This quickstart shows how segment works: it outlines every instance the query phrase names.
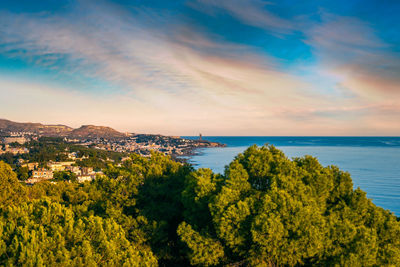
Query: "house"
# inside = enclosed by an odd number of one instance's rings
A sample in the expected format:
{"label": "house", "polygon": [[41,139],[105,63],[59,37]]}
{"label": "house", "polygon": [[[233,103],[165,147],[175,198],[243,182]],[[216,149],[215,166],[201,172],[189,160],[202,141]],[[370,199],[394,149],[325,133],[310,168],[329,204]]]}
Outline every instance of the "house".
{"label": "house", "polygon": [[82,176],[83,175],[92,175],[96,173],[94,172],[92,167],[81,167]]}
{"label": "house", "polygon": [[81,170],[81,174],[79,175],[77,175],[77,181],[80,183],[87,181],[91,181],[96,178],[96,171],[95,173],[92,167],[81,167],[80,170]]}
{"label": "house", "polygon": [[0,150],[0,154],[8,153],[12,153],[14,155],[29,153],[29,150],[27,148],[15,147],[9,147],[9,145],[5,145],[5,149],[4,150]]}
{"label": "house", "polygon": [[80,183],[88,181],[91,181],[95,179],[97,175],[104,175],[104,173],[100,171],[99,172],[95,172],[94,173],[93,168],[89,167],[87,169],[89,170],[83,170],[84,166],[81,170],[82,170],[82,175],[78,175],[77,177],[77,181]]}
{"label": "house", "polygon": [[69,171],[77,175],[77,176],[82,174],[81,168],[78,166],[65,166],[65,170],[68,171]]}
{"label": "house", "polygon": [[93,181],[91,180],[95,179],[95,175],[79,175],[77,176],[77,180],[80,184],[81,183],[88,181]]}
{"label": "house", "polygon": [[73,153],[68,153],[68,158],[74,160],[78,159],[77,158],[77,153],[75,152],[71,152]]}
{"label": "house", "polygon": [[41,168],[41,169],[36,170],[32,171],[32,176],[27,180],[26,181],[27,184],[33,184],[42,181],[53,179],[53,171]]}
{"label": "house", "polygon": [[48,168],[52,170],[53,171],[64,171],[68,165],[69,166],[70,166],[76,162],[73,161],[69,161],[71,162],[50,162],[47,164]]}
{"label": "house", "polygon": [[53,171],[41,168],[40,169],[32,171],[32,178],[37,178],[48,179],[52,179],[53,177]]}
{"label": "house", "polygon": [[20,166],[22,167],[26,167],[31,171],[37,169],[39,165],[39,163],[35,162],[31,162],[33,163],[26,163]]}

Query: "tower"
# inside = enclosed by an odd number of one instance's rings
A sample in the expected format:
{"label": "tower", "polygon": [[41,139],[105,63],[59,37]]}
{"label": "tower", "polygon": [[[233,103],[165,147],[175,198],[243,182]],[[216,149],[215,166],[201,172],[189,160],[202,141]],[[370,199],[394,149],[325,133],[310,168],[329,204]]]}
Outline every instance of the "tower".
{"label": "tower", "polygon": [[199,136],[199,140],[202,141],[202,134],[200,132]]}

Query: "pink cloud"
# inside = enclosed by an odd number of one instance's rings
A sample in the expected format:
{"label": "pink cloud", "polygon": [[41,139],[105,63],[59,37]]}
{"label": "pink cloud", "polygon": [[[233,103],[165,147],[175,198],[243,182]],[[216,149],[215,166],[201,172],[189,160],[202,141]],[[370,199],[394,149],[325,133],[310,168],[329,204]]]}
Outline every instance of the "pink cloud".
{"label": "pink cloud", "polygon": [[306,32],[308,38],[306,42],[314,48],[319,59],[319,67],[325,69],[325,72],[329,72],[338,77],[338,84],[343,87],[346,88],[359,96],[378,101],[382,98],[397,98],[400,94],[400,78],[397,73],[400,73],[400,58],[399,54],[387,52],[391,45],[384,42],[377,36],[377,34],[369,24],[354,18],[329,15],[325,13],[323,23],[312,28]]}

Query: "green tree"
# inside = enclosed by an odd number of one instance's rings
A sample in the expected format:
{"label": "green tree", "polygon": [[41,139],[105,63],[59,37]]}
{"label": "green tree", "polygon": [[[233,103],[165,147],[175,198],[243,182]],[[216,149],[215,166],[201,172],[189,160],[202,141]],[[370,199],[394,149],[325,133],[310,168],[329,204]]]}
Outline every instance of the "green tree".
{"label": "green tree", "polygon": [[322,167],[316,159],[309,156],[292,160],[288,159],[283,153],[272,146],[257,147],[253,145],[243,153],[238,155],[226,169],[224,178],[215,176],[208,170],[200,170],[193,173],[186,178],[185,188],[181,194],[185,209],[184,218],[178,229],[178,234],[186,247],[186,254],[191,263],[199,265],[215,265],[228,264],[257,266],[294,265],[347,266],[366,266],[399,265],[400,241],[400,225],[396,217],[389,212],[375,206],[360,189],[353,190],[352,182],[349,174],[332,166]]}
{"label": "green tree", "polygon": [[39,200],[16,207],[9,207],[2,215],[8,219],[0,221],[0,228],[1,240],[0,247],[3,252],[0,257],[0,262],[5,265],[12,266],[16,265],[31,266],[53,265],[58,266],[153,266],[157,265],[156,259],[148,248],[141,246],[137,246],[126,239],[124,229],[111,219],[104,219],[96,216],[82,217],[75,220],[73,210],[47,200]]}
{"label": "green tree", "polygon": [[[109,164],[104,167],[105,175],[87,183],[60,181],[55,184],[44,182],[27,187],[19,183],[16,175],[8,164],[0,161],[0,266],[154,266],[158,264],[165,266],[303,266],[400,266],[400,221],[391,213],[374,205],[362,190],[354,189],[350,175],[334,166],[323,167],[315,158],[307,156],[290,160],[280,151],[272,146],[257,147],[253,146],[237,156],[226,168],[224,175],[214,174],[210,169],[201,169],[194,171],[192,167],[175,161],[158,153],[153,153],[149,159],[133,154],[121,165]],[[65,146],[57,143],[51,143],[56,154]],[[67,173],[59,173],[60,179],[65,181]]]}
{"label": "green tree", "polygon": [[60,172],[55,172],[53,176],[53,179],[59,181],[75,181],[77,180],[77,176],[76,174],[69,171],[58,171]]}
{"label": "green tree", "polygon": [[29,169],[26,167],[21,167],[17,169],[16,173],[19,180],[24,181],[28,179],[30,175],[29,174]]}
{"label": "green tree", "polygon": [[14,204],[18,204],[25,199],[26,195],[26,191],[24,187],[20,184],[15,173],[14,173],[9,165],[1,161],[0,162],[0,209],[8,206]]}

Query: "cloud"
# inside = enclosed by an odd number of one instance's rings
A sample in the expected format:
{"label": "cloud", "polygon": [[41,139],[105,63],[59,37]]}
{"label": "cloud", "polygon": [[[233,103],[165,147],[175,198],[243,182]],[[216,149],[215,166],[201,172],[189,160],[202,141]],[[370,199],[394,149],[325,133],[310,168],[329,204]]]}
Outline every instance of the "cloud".
{"label": "cloud", "polygon": [[[335,96],[320,88],[321,84],[307,81],[304,77],[284,70],[276,58],[260,53],[252,47],[224,41],[210,31],[200,31],[182,18],[172,18],[171,15],[140,8],[131,10],[103,2],[84,1],[61,14],[16,14],[4,11],[0,13],[0,54],[25,60],[34,68],[38,66],[54,72],[56,76],[66,74],[73,78],[88,77],[111,85],[106,98],[94,91],[85,92],[80,88],[74,88],[42,82],[23,82],[16,79],[0,77],[0,93],[9,97],[0,101],[3,116],[20,121],[28,120],[52,123],[64,123],[73,125],[89,123],[109,125],[123,131],[162,133],[175,135],[202,132],[206,134],[301,135],[317,134],[324,135],[355,133],[360,130],[373,133],[376,123],[368,118],[379,118],[388,134],[398,130],[400,126],[393,126],[393,117],[398,113],[397,104],[386,99],[371,99],[372,92],[381,92],[384,85],[387,92],[396,91],[397,83],[395,75],[386,74],[396,69],[397,65],[385,52],[388,45],[377,38],[368,26],[361,22],[333,17],[314,27],[305,30],[308,44],[314,48],[321,60],[315,67],[324,70],[314,74],[322,80],[324,71],[333,77],[334,82],[355,92],[355,98]],[[268,11],[263,1],[219,1],[199,0],[204,7],[223,9],[246,24],[266,29],[281,34],[294,31],[293,22],[281,18]],[[389,72],[366,67],[372,61],[377,66],[389,66]],[[29,106],[29,114],[22,111]]]}
{"label": "cloud", "polygon": [[358,95],[372,100],[374,99],[400,97],[400,78],[398,74],[400,71],[400,54],[396,52],[392,52],[394,45],[385,42],[379,38],[376,31],[369,24],[354,17],[347,17],[325,14],[322,23],[314,26],[306,33],[308,37],[307,43],[312,46],[320,61],[320,66],[340,77],[340,85],[351,90]]}
{"label": "cloud", "polygon": [[218,1],[212,0],[198,0],[190,5],[191,6],[208,13],[212,15],[216,13],[216,9],[222,10],[234,17],[244,24],[251,26],[262,28],[262,29],[281,34],[286,34],[292,32],[295,28],[294,22],[278,16],[271,12],[266,7],[272,3],[261,0],[222,0]]}
{"label": "cloud", "polygon": [[[37,64],[41,65],[59,67],[61,71],[70,71],[84,74],[89,76],[100,77],[112,82],[118,83],[135,92],[136,95],[146,94],[150,91],[161,93],[179,94],[187,92],[194,93],[198,92],[198,86],[206,90],[213,90],[217,93],[229,94],[240,91],[257,93],[263,91],[246,84],[247,76],[254,76],[253,71],[258,77],[270,75],[275,66],[272,58],[260,57],[251,48],[224,42],[216,42],[194,32],[188,40],[186,33],[174,32],[173,39],[169,34],[150,27],[144,24],[127,14],[114,15],[108,10],[98,9],[92,14],[73,12],[65,17],[51,16],[43,17],[3,13],[1,17],[2,25],[0,35],[5,45],[5,53],[17,57],[25,57]],[[67,61],[68,69],[63,65],[57,65],[60,58]],[[97,24],[94,15],[102,18],[101,26]],[[212,84],[216,89],[211,89],[208,83]]]}

